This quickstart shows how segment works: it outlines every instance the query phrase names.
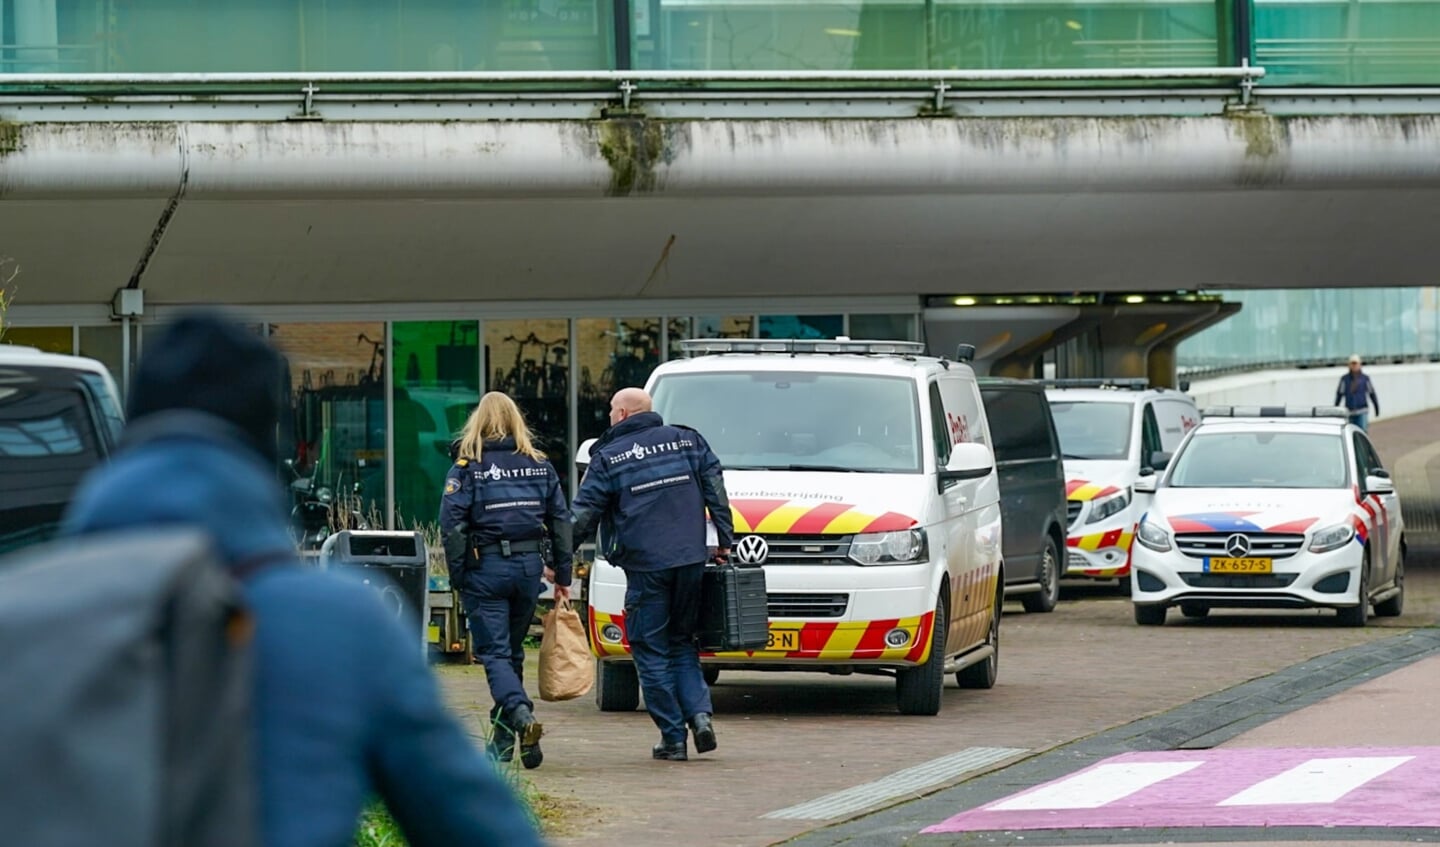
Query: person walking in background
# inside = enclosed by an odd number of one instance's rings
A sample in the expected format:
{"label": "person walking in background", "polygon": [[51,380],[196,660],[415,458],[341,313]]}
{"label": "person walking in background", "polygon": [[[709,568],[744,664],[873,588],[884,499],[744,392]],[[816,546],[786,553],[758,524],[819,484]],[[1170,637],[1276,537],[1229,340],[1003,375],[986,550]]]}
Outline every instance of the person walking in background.
{"label": "person walking in background", "polygon": [[301,565],[286,523],[284,493],[274,471],[278,464],[277,430],[283,401],[282,358],[265,340],[215,312],[188,313],[148,341],[130,390],[128,420],[114,460],[85,479],[64,519],[63,531],[71,537],[139,527],[196,527],[208,533],[223,561],[234,571],[255,621],[253,705],[261,830],[266,847],[336,847],[351,844],[363,807],[374,794],[384,801],[413,847],[454,847],[458,845],[540,845],[540,838],[514,793],[446,711],[413,629],[404,629],[371,586]]}
{"label": "person walking in background", "polygon": [[687,427],[669,426],[652,410],[651,397],[640,388],[625,388],[612,397],[609,428],[592,449],[589,465],[574,502],[576,540],[585,540],[603,523],[604,556],[626,573],[625,626],[646,706],[662,737],[652,750],[654,760],[687,761],[687,723],[699,753],[717,748],[710,694],[699,660],[698,643],[702,576],[709,551],[707,544],[706,509],[716,531],[716,558],[723,561],[728,555],[733,533],[733,522],[719,459],[699,433]]}
{"label": "person walking in background", "polygon": [[483,396],[462,430],[453,467],[447,475],[439,518],[452,583],[460,592],[477,661],[484,665],[492,699],[490,753],[501,761],[512,761],[518,736],[521,761],[528,770],[538,767],[544,759],[539,742],[544,730],[533,714],[534,704],[523,689],[524,642],[532,622],[547,564],[553,563],[556,602],[568,598],[572,564],[571,518],[556,470],[536,448],[518,405],[505,393],[490,392]]}
{"label": "person walking in background", "polygon": [[1336,390],[1335,405],[1342,405],[1348,412],[1351,422],[1363,430],[1368,429],[1368,408],[1373,403],[1376,418],[1380,415],[1378,397],[1370,377],[1362,371],[1362,363],[1359,354],[1350,355],[1348,363],[1348,372],[1341,376]]}

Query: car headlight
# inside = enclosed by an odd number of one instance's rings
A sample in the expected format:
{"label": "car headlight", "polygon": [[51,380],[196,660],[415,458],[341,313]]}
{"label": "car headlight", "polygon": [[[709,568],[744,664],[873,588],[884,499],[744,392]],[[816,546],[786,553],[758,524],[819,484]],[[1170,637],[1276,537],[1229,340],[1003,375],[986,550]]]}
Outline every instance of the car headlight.
{"label": "car headlight", "polygon": [[1136,540],[1147,548],[1159,552],[1168,552],[1171,548],[1170,532],[1147,519],[1141,521],[1136,536]]}
{"label": "car headlight", "polygon": [[1092,503],[1090,514],[1086,522],[1088,524],[1099,522],[1122,512],[1131,502],[1131,489],[1127,487],[1123,491]]}
{"label": "car headlight", "polygon": [[899,531],[856,535],[850,544],[849,557],[860,565],[904,564],[928,560],[928,546],[924,529],[915,528]]}
{"label": "car headlight", "polygon": [[1309,551],[1315,553],[1323,553],[1338,549],[1350,542],[1354,536],[1354,526],[1348,522],[1335,525],[1316,531],[1312,536]]}

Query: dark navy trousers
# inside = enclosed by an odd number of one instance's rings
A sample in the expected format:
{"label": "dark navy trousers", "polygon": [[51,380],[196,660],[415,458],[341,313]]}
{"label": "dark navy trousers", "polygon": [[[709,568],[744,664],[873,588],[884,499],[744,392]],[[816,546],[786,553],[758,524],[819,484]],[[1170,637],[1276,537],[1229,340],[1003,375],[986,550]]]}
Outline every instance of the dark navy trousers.
{"label": "dark navy trousers", "polygon": [[656,571],[626,571],[627,587],[625,602],[625,627],[647,710],[667,743],[683,742],[687,736],[686,721],[697,714],[713,712],[709,688],[705,681],[699,659],[697,640],[700,618],[700,597],[704,563]]}
{"label": "dark navy trousers", "polygon": [[499,716],[508,717],[515,707],[522,705],[533,709],[533,703],[523,688],[524,644],[536,609],[544,564],[539,553],[523,553],[508,557],[493,555],[481,557],[478,567],[468,568],[464,574],[461,598],[465,608],[475,659],[484,666],[488,685],[495,705],[491,712],[492,722]]}

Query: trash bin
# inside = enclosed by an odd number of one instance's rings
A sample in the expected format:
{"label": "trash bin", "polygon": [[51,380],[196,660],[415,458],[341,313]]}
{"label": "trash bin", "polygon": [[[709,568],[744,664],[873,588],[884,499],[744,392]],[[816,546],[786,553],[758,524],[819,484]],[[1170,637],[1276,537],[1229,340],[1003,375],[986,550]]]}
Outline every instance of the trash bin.
{"label": "trash bin", "polygon": [[426,623],[428,619],[428,556],[423,536],[421,532],[343,530],[326,539],[319,554],[321,568],[354,576],[378,590],[385,604],[407,629],[413,630],[419,638],[422,649],[426,648]]}

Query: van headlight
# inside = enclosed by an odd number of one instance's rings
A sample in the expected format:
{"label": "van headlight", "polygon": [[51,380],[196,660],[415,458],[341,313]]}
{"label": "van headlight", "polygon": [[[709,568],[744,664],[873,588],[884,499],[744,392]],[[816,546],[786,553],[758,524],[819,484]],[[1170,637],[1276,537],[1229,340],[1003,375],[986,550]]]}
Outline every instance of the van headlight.
{"label": "van headlight", "polygon": [[1316,531],[1312,537],[1309,551],[1313,553],[1324,553],[1339,549],[1351,541],[1354,536],[1354,526],[1348,522],[1335,525]]}
{"label": "van headlight", "polygon": [[1136,540],[1147,548],[1159,552],[1168,552],[1171,548],[1170,532],[1145,518],[1140,524],[1136,536]]}
{"label": "van headlight", "polygon": [[1099,522],[1122,512],[1131,503],[1132,490],[1128,487],[1122,491],[1105,498],[1092,502],[1090,514],[1086,522],[1088,524]]}
{"label": "van headlight", "polygon": [[850,543],[849,558],[862,565],[906,564],[928,560],[928,548],[926,534],[923,529],[915,528],[901,531],[862,534],[856,535]]}

